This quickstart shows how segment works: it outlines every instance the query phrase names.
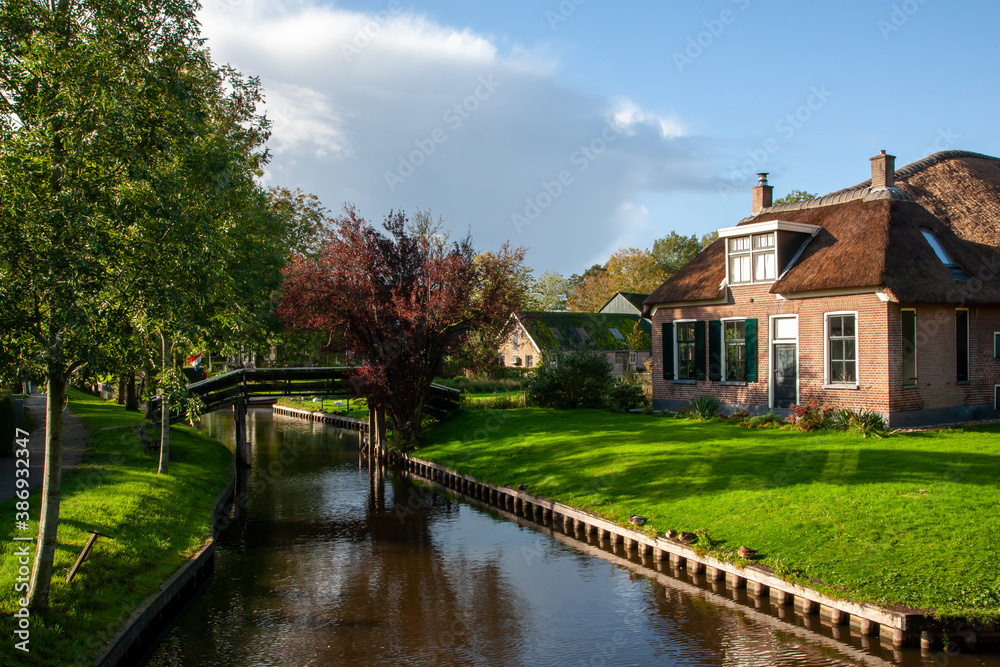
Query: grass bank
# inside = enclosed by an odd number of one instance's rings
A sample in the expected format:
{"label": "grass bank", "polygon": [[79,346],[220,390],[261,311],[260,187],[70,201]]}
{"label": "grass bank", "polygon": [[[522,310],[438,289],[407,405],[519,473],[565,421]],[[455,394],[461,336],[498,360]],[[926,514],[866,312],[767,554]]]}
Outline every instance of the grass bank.
{"label": "grass bank", "polygon": [[350,417],[360,419],[368,419],[369,415],[366,399],[362,398],[340,399],[322,398],[314,402],[310,396],[296,400],[289,397],[280,397],[277,401],[278,405],[304,410],[343,414]]}
{"label": "grass bank", "polygon": [[[0,647],[0,664],[92,664],[104,642],[114,637],[132,610],[167,579],[204,542],[211,529],[210,511],[214,500],[228,480],[232,454],[222,444],[186,426],[172,426],[170,476],[157,476],[157,458],[144,452],[138,437],[139,414],[80,392],[70,391],[70,409],[92,430],[83,464],[63,478],[60,522],[49,610],[31,618],[31,654],[24,654],[14,649],[9,631]],[[32,519],[28,531],[15,531],[15,500],[0,505],[0,609],[5,629],[12,625],[16,601],[24,593],[15,593],[16,563],[11,538],[15,535],[37,535],[41,487],[29,497]],[[69,585],[64,579],[90,535],[85,531],[94,529],[113,538],[99,538],[92,554]],[[107,426],[122,426],[113,430],[97,430]]]}
{"label": "grass bank", "polygon": [[1000,471],[1000,426],[911,433],[883,439],[866,439],[850,433],[743,429],[723,420],[704,422],[586,410],[562,411],[527,409],[466,413],[427,432],[427,443],[415,455],[498,485],[529,484],[529,492],[578,507],[624,525],[632,512],[649,517],[644,530],[661,535],[667,530],[707,530],[721,556],[732,559],[740,544],[759,550],[761,561],[787,578],[810,585],[830,595],[886,605],[900,605],[935,611],[941,617],[962,616],[1000,622],[1000,574],[994,561],[1000,550]]}

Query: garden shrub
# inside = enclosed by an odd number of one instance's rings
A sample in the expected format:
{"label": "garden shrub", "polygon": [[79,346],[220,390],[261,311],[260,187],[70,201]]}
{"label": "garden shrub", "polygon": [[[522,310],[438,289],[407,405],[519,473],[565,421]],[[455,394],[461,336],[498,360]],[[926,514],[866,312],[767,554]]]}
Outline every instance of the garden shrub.
{"label": "garden shrub", "polygon": [[831,423],[836,430],[848,430],[859,433],[864,437],[884,437],[889,430],[882,414],[874,410],[863,408],[857,410],[846,408],[842,408],[834,411],[831,417]]}
{"label": "garden shrub", "polygon": [[802,405],[792,405],[793,413],[789,420],[798,429],[802,431],[809,431],[826,428],[830,426],[833,412],[833,408],[826,406],[820,406],[816,399],[813,399],[807,403]]}
{"label": "garden shrub", "polygon": [[780,416],[776,414],[771,410],[766,414],[753,416],[748,418],[744,421],[740,422],[740,426],[744,426],[750,428],[778,428],[786,424],[785,420]]}
{"label": "garden shrub", "polygon": [[645,398],[642,386],[635,384],[621,383],[611,389],[608,395],[608,402],[610,407],[618,411],[626,411],[641,406],[645,402]]}
{"label": "garden shrub", "polygon": [[529,382],[527,390],[527,403],[534,406],[566,409],[603,406],[607,395],[612,386],[611,365],[603,354],[580,353],[560,356],[552,363],[539,367]]}
{"label": "garden shrub", "polygon": [[722,404],[720,398],[713,396],[706,395],[697,397],[689,402],[685,410],[696,418],[706,420],[715,417],[719,412]]}

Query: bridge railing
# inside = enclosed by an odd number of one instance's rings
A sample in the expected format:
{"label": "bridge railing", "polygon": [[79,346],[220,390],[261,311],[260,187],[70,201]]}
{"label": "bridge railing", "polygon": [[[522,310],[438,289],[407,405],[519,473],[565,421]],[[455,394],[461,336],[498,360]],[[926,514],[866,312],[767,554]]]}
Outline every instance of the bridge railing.
{"label": "bridge railing", "polygon": [[[235,403],[257,397],[305,396],[316,395],[350,397],[356,395],[348,379],[348,372],[354,369],[350,367],[304,367],[300,368],[250,368],[233,371],[187,385],[188,391],[201,398],[204,404],[203,413],[232,407]],[[425,405],[428,414],[437,418],[442,418],[459,408],[459,391],[442,385],[432,384]],[[161,398],[155,397],[149,401],[148,411],[154,422],[159,422]],[[171,422],[178,421],[181,415],[171,415]]]}

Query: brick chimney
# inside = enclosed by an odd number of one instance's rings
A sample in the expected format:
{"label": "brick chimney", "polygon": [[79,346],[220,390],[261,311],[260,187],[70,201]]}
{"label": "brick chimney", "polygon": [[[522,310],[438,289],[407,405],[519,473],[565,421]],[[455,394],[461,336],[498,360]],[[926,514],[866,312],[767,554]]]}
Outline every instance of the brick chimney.
{"label": "brick chimney", "polygon": [[770,207],[772,203],[773,187],[767,184],[767,177],[768,173],[758,173],[758,184],[753,189],[752,214],[756,215],[764,208]]}
{"label": "brick chimney", "polygon": [[872,182],[871,188],[873,189],[894,187],[894,164],[895,156],[887,155],[885,150],[881,150],[879,155],[871,158]]}

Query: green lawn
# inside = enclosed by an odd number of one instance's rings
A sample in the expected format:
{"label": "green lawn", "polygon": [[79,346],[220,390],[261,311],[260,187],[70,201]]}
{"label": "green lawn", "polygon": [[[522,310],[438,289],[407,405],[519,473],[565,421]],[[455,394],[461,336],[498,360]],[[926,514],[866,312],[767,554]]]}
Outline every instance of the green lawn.
{"label": "green lawn", "polygon": [[[317,402],[313,402],[311,397],[306,397],[299,400],[293,400],[288,397],[282,397],[277,400],[278,405],[309,411],[317,411],[331,413],[342,413],[349,417],[361,419],[368,419],[369,415],[366,399],[362,398],[351,398],[349,402],[350,410],[347,409],[348,399],[340,399],[322,398]],[[340,406],[336,405],[338,401],[344,404]]]}
{"label": "green lawn", "polygon": [[624,525],[632,512],[648,516],[647,531],[661,535],[668,529],[707,531],[725,558],[742,544],[759,550],[763,561],[783,575],[844,598],[934,610],[942,617],[965,616],[1000,621],[1000,510],[1000,426],[913,433],[878,440],[829,431],[748,430],[722,420],[704,422],[597,411],[557,411],[529,408],[516,410],[468,412],[427,432],[428,444],[414,454],[497,485],[529,484],[529,492],[587,510]]}
{"label": "green lawn", "polygon": [[[92,431],[84,464],[63,479],[60,519],[50,610],[31,619],[31,654],[14,650],[10,632],[4,631],[9,639],[0,645],[0,664],[69,664],[84,656],[83,664],[91,664],[105,641],[113,637],[135,606],[156,589],[210,536],[212,503],[227,482],[232,455],[221,443],[183,425],[171,428],[170,476],[157,476],[157,456],[144,453],[137,434],[137,427],[98,431],[100,427],[139,423],[139,413],[126,413],[123,407],[71,390],[70,408]],[[0,611],[5,629],[11,627],[17,596],[15,592],[14,525],[14,500],[0,505]],[[96,530],[114,539],[100,538],[89,558],[70,585],[64,579],[89,536],[86,530]],[[27,534],[36,535],[40,499],[40,486],[29,498],[33,521]]]}

